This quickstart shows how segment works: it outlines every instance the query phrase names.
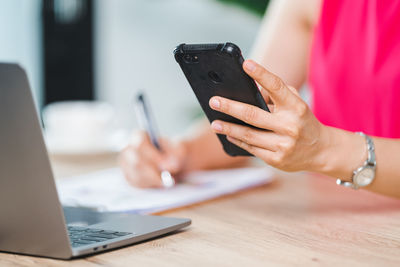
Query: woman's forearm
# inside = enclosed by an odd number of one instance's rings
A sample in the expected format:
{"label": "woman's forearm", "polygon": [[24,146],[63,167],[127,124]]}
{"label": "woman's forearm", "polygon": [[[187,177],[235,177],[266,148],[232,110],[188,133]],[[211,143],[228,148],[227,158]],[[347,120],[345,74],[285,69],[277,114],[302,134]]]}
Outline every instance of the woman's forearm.
{"label": "woman's forearm", "polygon": [[400,198],[400,140],[383,138],[374,138],[375,147],[377,164],[376,172],[376,176],[375,180],[368,189],[376,192]]}
{"label": "woman's forearm", "polygon": [[[354,133],[330,127],[325,127],[321,135],[322,143],[326,145],[322,147],[322,151],[315,161],[312,171],[318,172],[347,181],[351,181],[353,171],[362,166],[367,158],[367,149],[364,137]],[[365,189],[382,194],[400,198],[400,140],[374,137],[374,141],[377,166],[375,179],[370,185],[365,187]]]}

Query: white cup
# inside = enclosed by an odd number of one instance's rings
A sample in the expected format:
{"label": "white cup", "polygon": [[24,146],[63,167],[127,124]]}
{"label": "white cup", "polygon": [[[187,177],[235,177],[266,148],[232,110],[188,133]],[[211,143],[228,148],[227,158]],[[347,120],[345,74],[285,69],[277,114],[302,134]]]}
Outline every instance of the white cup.
{"label": "white cup", "polygon": [[98,101],[67,101],[63,102],[58,102],[50,104],[43,109],[43,118],[45,129],[46,142],[50,151],[54,153],[60,153],[75,154],[101,152],[109,150],[113,136],[116,131],[114,123],[114,110],[112,106],[107,103]]}

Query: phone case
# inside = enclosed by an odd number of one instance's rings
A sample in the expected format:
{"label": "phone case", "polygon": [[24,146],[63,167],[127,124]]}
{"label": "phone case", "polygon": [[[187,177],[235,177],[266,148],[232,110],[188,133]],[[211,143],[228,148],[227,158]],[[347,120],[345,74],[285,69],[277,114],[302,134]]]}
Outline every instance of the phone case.
{"label": "phone case", "polygon": [[[220,120],[248,126],[255,128],[242,121],[220,112],[213,110],[209,107],[209,101],[212,96],[220,96],[252,105],[257,106],[269,112],[269,110],[254,80],[243,71],[242,66],[244,60],[239,47],[232,43],[221,43],[219,44],[180,44],[174,51],[174,55],[176,60],[179,64],[194,92],[199,102],[209,121]],[[227,140],[225,135],[218,134],[218,137],[226,153],[232,156],[252,156],[251,154]]]}

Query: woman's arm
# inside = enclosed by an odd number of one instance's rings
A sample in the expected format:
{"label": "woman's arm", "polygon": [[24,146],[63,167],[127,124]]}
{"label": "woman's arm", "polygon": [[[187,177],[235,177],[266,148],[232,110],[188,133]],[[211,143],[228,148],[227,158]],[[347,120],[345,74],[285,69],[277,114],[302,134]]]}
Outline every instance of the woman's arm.
{"label": "woman's arm", "polygon": [[250,58],[258,62],[270,71],[282,78],[284,82],[298,89],[304,84],[307,76],[308,63],[313,30],[319,16],[319,13],[321,0],[273,0],[270,3],[253,47]]}
{"label": "woman's arm", "polygon": [[[353,171],[364,163],[367,158],[367,151],[364,137],[343,130],[327,127],[325,140],[326,146],[325,150],[321,155],[320,162],[328,162],[318,171],[337,178],[340,178],[349,182]],[[376,171],[376,176],[372,184],[366,187],[366,189],[379,193],[400,198],[400,140],[374,137],[373,139],[375,147],[375,151],[377,164]]]}
{"label": "woman's arm", "polygon": [[[261,85],[268,94],[275,105],[271,114],[257,107],[220,97],[213,97],[210,101],[210,107],[214,109],[240,119],[258,128],[253,128],[221,121],[213,121],[212,126],[214,132],[227,135],[229,141],[239,146],[277,168],[287,171],[297,171],[304,170],[317,172],[347,181],[350,181],[353,171],[363,165],[367,157],[367,151],[364,137],[350,132],[322,125],[315,117],[307,105],[299,96],[295,89],[286,85],[281,79],[253,61],[247,59],[243,66],[245,71]],[[378,138],[374,138],[377,164],[376,178],[366,189],[383,194],[400,198],[400,154],[395,152],[400,151],[400,140]]]}

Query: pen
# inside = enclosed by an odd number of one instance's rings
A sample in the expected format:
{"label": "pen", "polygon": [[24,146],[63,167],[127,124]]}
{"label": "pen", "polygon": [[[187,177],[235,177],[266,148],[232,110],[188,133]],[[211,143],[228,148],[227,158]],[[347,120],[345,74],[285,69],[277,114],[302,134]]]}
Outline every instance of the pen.
{"label": "pen", "polygon": [[[140,125],[147,133],[149,135],[151,143],[155,146],[154,147],[160,151],[162,151],[156,132],[154,121],[151,116],[149,106],[146,101],[143,93],[139,93],[136,98],[136,105],[135,105],[137,117]],[[161,170],[161,179],[164,187],[169,188],[175,185],[175,181],[170,172],[166,170]]]}

